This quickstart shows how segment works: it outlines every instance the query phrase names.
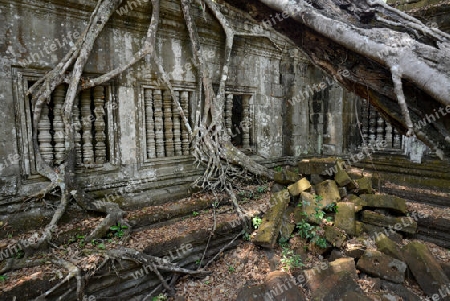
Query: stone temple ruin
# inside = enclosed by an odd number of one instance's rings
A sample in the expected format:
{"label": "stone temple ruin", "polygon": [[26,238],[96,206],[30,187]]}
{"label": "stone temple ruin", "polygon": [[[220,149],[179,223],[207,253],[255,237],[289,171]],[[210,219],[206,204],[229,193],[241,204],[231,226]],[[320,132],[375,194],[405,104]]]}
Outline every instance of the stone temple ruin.
{"label": "stone temple ruin", "polygon": [[[337,82],[312,64],[304,54],[287,38],[265,25],[254,22],[249,15],[225,4],[222,13],[241,31],[265,36],[236,38],[226,88],[225,125],[233,144],[256,161],[277,171],[273,191],[280,194],[286,186],[305,181],[313,185],[316,195],[323,188],[327,205],[337,201],[340,214],[349,211],[353,214],[325,230],[327,241],[337,247],[345,245],[340,230],[344,230],[347,236],[357,236],[359,232],[379,233],[385,225],[394,227],[408,213],[404,199],[436,206],[447,206],[450,195],[450,161],[440,159],[417,139],[403,136],[367,101],[342,88]],[[171,230],[171,222],[187,228],[183,216],[211,207],[211,199],[190,199],[184,203],[178,200],[193,195],[192,182],[204,171],[192,163],[188,133],[165,85],[159,78],[151,61],[144,59],[108,83],[85,90],[78,95],[73,111],[77,161],[76,175],[87,192],[95,197],[96,207],[111,201],[134,213],[127,217],[133,228],[147,235]],[[13,236],[35,231],[49,223],[58,199],[50,194],[45,201],[24,203],[24,199],[49,183],[37,173],[32,138],[32,103],[26,91],[66,54],[83,30],[97,2],[89,0],[46,1],[2,0],[0,8],[1,47],[0,82],[1,117],[0,140],[0,226],[4,227],[0,237],[7,241]],[[163,0],[161,4],[161,17],[157,40],[157,48],[181,106],[192,126],[199,121],[201,103],[193,64],[189,37],[178,0]],[[86,78],[98,76],[128,61],[138,49],[148,25],[151,8],[148,1],[128,1],[116,11],[95,43],[95,47],[83,72]],[[417,275],[422,272],[411,263],[416,252],[425,257],[424,263],[437,264],[428,251],[419,252],[423,245],[409,245],[401,249],[384,236],[373,254],[358,250],[356,267],[344,259],[334,264],[360,270],[384,280],[386,288],[393,283],[403,283],[408,267],[427,295],[432,296],[449,276],[449,265],[434,285],[422,274],[423,286]],[[44,107],[37,130],[40,150],[45,161],[56,167],[64,161],[65,141],[61,112],[68,85],[63,84],[55,88],[49,103]],[[193,6],[200,37],[215,84],[219,84],[225,38],[218,21],[201,6]],[[97,300],[118,295],[120,300],[139,300],[157,286],[158,278],[150,273],[142,277],[121,282],[109,275],[87,286],[88,294],[95,295]],[[312,190],[288,186],[289,197],[268,210],[276,211],[270,220],[266,217],[254,240],[255,244],[265,247],[275,247],[287,212],[296,213],[295,208],[287,209],[289,201],[315,203]],[[209,236],[207,229],[201,227],[179,234],[171,242],[148,241],[141,249],[145,253],[162,258],[182,243],[192,245],[191,254],[182,254],[174,260],[182,266],[190,266],[199,260]],[[449,219],[426,217],[415,221],[411,231],[400,231],[408,237],[419,238],[445,248],[450,248]],[[235,216],[225,214],[219,218],[216,231],[220,237],[212,241],[207,255],[212,257],[243,229]],[[2,300],[32,300],[53,286],[46,277],[4,290]],[[77,226],[59,235],[57,244],[62,244],[84,227],[80,211],[75,208],[73,216],[66,216],[63,222]],[[391,273],[370,267],[370,259],[375,257],[384,265],[390,266],[391,256],[399,268]],[[9,242],[2,246],[1,272],[7,272],[6,262],[16,253]],[[429,19],[449,33],[448,12]],[[437,119],[450,120],[445,114],[437,112],[423,120],[423,127]],[[326,282],[326,276],[321,273],[305,276],[312,282]],[[130,263],[117,269],[122,273],[139,270],[140,266]],[[385,200],[372,195],[372,189],[392,196]],[[310,288],[320,301],[326,299],[317,288]],[[47,300],[56,300],[65,291],[61,288]],[[134,211],[142,208],[155,208],[142,215]],[[67,295],[65,300],[76,300],[76,295]],[[308,214],[314,214],[314,208],[304,208]],[[404,9],[415,12],[415,8],[405,5]],[[238,300],[254,300],[241,295]],[[357,284],[349,281],[352,290]],[[75,282],[67,284],[73,289]],[[355,276],[346,272],[345,277]]]}

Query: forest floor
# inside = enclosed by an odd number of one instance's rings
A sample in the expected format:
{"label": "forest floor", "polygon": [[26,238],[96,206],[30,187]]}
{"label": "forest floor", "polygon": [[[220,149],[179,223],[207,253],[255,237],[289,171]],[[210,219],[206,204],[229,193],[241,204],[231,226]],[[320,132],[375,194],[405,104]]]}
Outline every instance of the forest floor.
{"label": "forest floor", "polygon": [[[104,250],[120,247],[134,248],[140,251],[144,251],[146,244],[150,239],[155,245],[171,238],[166,233],[175,233],[178,227],[187,233],[195,228],[204,228],[213,224],[215,218],[227,220],[234,216],[233,208],[228,205],[219,207],[216,212],[217,216],[213,216],[211,209],[199,210],[198,216],[190,215],[171,225],[167,225],[163,234],[156,228],[142,229],[132,232],[129,238],[125,240],[114,237],[109,238],[95,244],[83,242],[83,237],[100,222],[101,217],[80,218],[76,222],[64,224],[60,226],[57,234],[74,233],[69,241],[65,238],[57,238],[66,243],[50,248],[48,253],[35,255],[32,259],[42,261],[42,265],[26,267],[5,273],[0,273],[0,300],[4,300],[1,295],[30,280],[45,279],[52,281],[58,281],[66,276],[67,270],[55,265],[49,259],[53,257],[62,258],[73,263],[80,268],[87,272],[92,271],[104,260]],[[281,248],[278,244],[274,249],[263,249],[245,239],[238,246],[221,254],[207,269],[211,274],[202,278],[198,278],[187,276],[182,277],[176,285],[176,297],[172,297],[167,300],[186,301],[195,301],[210,300],[227,301],[236,300],[239,289],[245,285],[250,285],[263,283],[266,276],[273,271],[278,271],[283,269],[282,259],[284,255]],[[159,206],[149,207],[128,212],[128,218],[135,218],[153,211],[158,212],[166,211],[181,204],[195,203],[205,199],[207,203],[211,203],[215,200],[211,195],[200,193],[184,199]],[[407,202],[409,212],[415,211],[429,215],[434,218],[443,217],[450,218],[450,210],[415,202]],[[424,242],[437,260],[442,263],[450,263],[450,250],[428,242]],[[270,193],[264,192],[242,203],[245,210],[249,210],[268,202]],[[304,269],[312,268],[322,261],[327,259],[329,254],[307,253],[307,257],[303,261]],[[373,279],[367,276],[362,276],[358,282],[364,292],[369,293],[381,292],[373,284]],[[29,237],[32,232],[0,240],[0,249],[16,243],[21,239]],[[404,285],[414,292],[424,300],[428,300],[422,291],[414,280],[406,280]],[[285,270],[295,276],[302,272],[297,267]],[[306,286],[299,286],[309,299],[309,291]],[[252,186],[246,191],[256,191],[257,186]],[[404,239],[400,245],[404,245],[412,240]]]}

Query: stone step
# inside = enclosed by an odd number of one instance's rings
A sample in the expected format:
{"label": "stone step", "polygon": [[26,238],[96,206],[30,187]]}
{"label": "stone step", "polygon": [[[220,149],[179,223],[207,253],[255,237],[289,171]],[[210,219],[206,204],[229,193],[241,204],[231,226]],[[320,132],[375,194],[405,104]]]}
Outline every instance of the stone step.
{"label": "stone step", "polygon": [[362,222],[382,227],[388,227],[396,231],[407,232],[405,233],[415,234],[417,229],[417,222],[411,217],[392,217],[377,213],[373,211],[365,210],[362,213]]}
{"label": "stone step", "polygon": [[423,218],[418,220],[418,232],[416,237],[420,239],[434,243],[442,247],[450,248],[450,219],[442,218],[436,218],[429,216],[431,217]]}

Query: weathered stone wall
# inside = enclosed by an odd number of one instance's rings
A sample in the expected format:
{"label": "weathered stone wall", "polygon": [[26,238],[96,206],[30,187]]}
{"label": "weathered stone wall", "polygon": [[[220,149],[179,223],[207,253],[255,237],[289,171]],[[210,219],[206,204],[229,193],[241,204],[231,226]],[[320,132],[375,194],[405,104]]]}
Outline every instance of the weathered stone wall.
{"label": "weathered stone wall", "polygon": [[[285,156],[326,155],[350,154],[361,144],[356,114],[360,107],[358,98],[343,89],[308,61],[306,57],[284,37],[271,31],[266,32],[277,45],[265,38],[236,38],[232,58],[230,75],[227,84],[227,93],[248,96],[252,123],[250,131],[251,146],[255,157],[270,165],[283,164]],[[71,44],[82,31],[95,5],[95,1],[50,1],[1,0],[0,28],[7,34],[0,37],[1,56],[0,77],[3,124],[0,128],[0,198],[4,198],[4,214],[16,211],[20,203],[14,196],[28,195],[44,185],[43,179],[33,172],[34,157],[30,142],[29,108],[23,95],[29,81],[36,80],[57,63],[69,49]],[[126,207],[157,203],[186,194],[190,183],[202,170],[196,169],[190,156],[147,159],[144,89],[163,89],[153,66],[148,57],[112,81],[105,90],[105,101],[109,106],[106,114],[108,163],[91,167],[84,165],[78,169],[80,179],[91,193],[100,198],[115,196],[114,200]],[[108,23],[98,39],[85,70],[86,76],[102,74],[128,61],[139,48],[148,26],[151,7],[148,1],[125,1]],[[157,49],[174,86],[189,91],[192,95],[189,112],[191,123],[195,123],[198,95],[195,95],[196,80],[191,61],[190,43],[178,0],[162,1],[160,27],[157,39]],[[224,35],[218,22],[207,12],[195,6],[196,20],[214,82],[218,83],[223,53]],[[251,31],[257,26],[243,13],[230,8],[223,10],[233,21],[233,26],[240,31]],[[146,190],[151,191],[151,197],[139,193]]]}
{"label": "weathered stone wall", "polygon": [[[10,1],[2,0],[0,29],[7,34],[0,37],[1,58],[0,73],[2,125],[0,129],[0,172],[1,188],[0,197],[4,198],[10,212],[14,212],[17,206],[12,196],[25,195],[43,186],[43,179],[33,172],[34,157],[30,142],[29,104],[22,94],[30,84],[58,63],[84,28],[96,1]],[[288,97],[299,86],[319,82],[323,75],[307,63],[306,59],[283,37],[276,33],[270,32],[271,38],[283,51],[266,38],[237,38],[232,56],[231,71],[227,86],[227,93],[250,95],[250,112],[253,123],[250,132],[254,154],[264,158],[280,158],[284,155],[319,152],[317,148],[302,145],[318,145],[307,141],[312,137],[316,138],[316,133],[309,133],[309,124],[316,122],[308,117],[308,102],[300,104],[293,112],[287,113],[284,105]],[[135,196],[124,200],[123,205],[135,205],[143,201],[137,193],[151,188],[156,202],[167,196],[168,192],[178,196],[187,192],[188,185],[201,171],[196,169],[190,156],[147,160],[145,154],[145,113],[143,89],[147,87],[162,87],[150,59],[146,58],[113,80],[105,91],[105,102],[112,105],[107,110],[108,163],[93,167],[84,165],[78,170],[80,179],[84,182],[88,190],[100,197],[136,183],[116,198],[122,200],[125,194]],[[85,69],[85,75],[97,75],[102,74],[128,61],[139,48],[148,26],[152,7],[148,1],[126,1],[113,16],[99,37]],[[162,1],[160,28],[157,39],[157,48],[174,85],[195,92],[196,79],[192,69],[190,43],[178,0]],[[196,6],[195,11],[200,34],[214,78],[214,82],[218,82],[223,52],[224,36],[217,20]],[[250,30],[250,20],[236,11],[224,9],[224,13],[234,20],[234,26],[241,31]],[[298,138],[291,147],[295,152],[284,150],[286,124],[292,124]],[[197,95],[193,94],[195,100],[191,102],[189,117],[194,123]],[[293,88],[286,84],[288,78],[293,84]],[[151,203],[147,195],[144,202]]]}

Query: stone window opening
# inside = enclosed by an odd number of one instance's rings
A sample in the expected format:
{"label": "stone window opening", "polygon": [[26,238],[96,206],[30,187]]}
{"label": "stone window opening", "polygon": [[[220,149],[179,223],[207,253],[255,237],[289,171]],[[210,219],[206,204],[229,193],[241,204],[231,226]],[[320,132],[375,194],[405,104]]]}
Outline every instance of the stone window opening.
{"label": "stone window opening", "polygon": [[379,145],[382,143],[386,145],[387,150],[402,150],[402,145],[403,137],[399,131],[392,127],[392,125],[383,118],[383,117],[367,100],[363,99],[361,109],[361,127],[360,127],[363,139],[360,147],[366,147],[370,146]]}
{"label": "stone window opening", "polygon": [[251,95],[243,94],[226,94],[225,109],[225,126],[231,138],[231,143],[239,149],[247,150],[251,150],[252,142],[253,138],[250,129],[253,128],[251,114],[250,101]]}
{"label": "stone window opening", "polygon": [[[144,116],[145,120],[145,150],[145,155],[147,160],[151,159],[169,157],[186,156],[190,155],[190,147],[189,134],[181,118],[178,108],[172,98],[169,90],[157,88],[144,87],[143,90],[145,112]],[[189,120],[190,113],[189,109],[191,101],[193,98],[193,91],[184,89],[180,90],[175,90],[174,98],[178,100],[182,108],[185,115]]]}
{"label": "stone window opening", "polygon": [[[83,91],[75,98],[72,116],[73,120],[74,138],[76,149],[76,159],[77,165],[87,167],[93,167],[100,166],[110,161],[109,150],[106,133],[107,125],[105,101],[106,86],[97,86]],[[62,118],[62,110],[68,86],[63,84],[56,87],[48,104],[44,104],[38,126],[38,141],[41,154],[45,162],[55,165],[59,165],[63,162],[65,154],[65,145],[64,124]],[[31,96],[29,98],[31,102]]]}
{"label": "stone window opening", "polygon": [[[112,100],[110,85],[102,85],[81,91],[75,99],[72,114],[72,121],[74,132],[74,139],[76,150],[76,168],[91,169],[103,168],[104,164],[109,163],[115,164],[116,158],[114,153],[117,134],[109,128],[114,122],[114,111],[117,107]],[[53,166],[59,165],[66,160],[64,124],[62,117],[63,106],[68,86],[67,84],[61,84],[55,88],[50,97],[49,102],[43,105],[40,120],[37,126],[37,130],[39,150],[44,161]],[[32,121],[33,117],[31,99],[32,95],[26,95],[26,91],[43,75],[39,72],[24,70],[15,70],[16,96],[16,111],[19,142],[19,151],[22,158],[21,163],[22,173],[31,179],[38,175],[35,164],[35,153],[32,141],[33,126]]]}

